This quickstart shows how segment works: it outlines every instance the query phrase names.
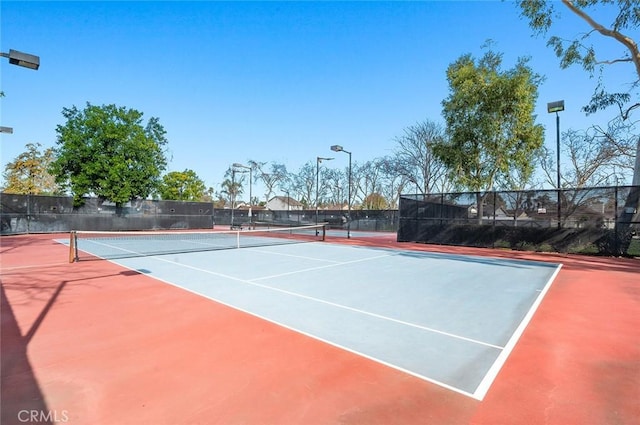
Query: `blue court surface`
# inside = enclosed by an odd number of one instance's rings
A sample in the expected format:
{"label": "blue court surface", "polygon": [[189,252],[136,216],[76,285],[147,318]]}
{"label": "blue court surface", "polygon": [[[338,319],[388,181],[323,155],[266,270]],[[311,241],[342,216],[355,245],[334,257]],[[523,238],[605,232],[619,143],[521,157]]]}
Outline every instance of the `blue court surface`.
{"label": "blue court surface", "polygon": [[115,263],[223,304],[240,310],[473,398],[482,399],[561,268],[558,264],[355,246],[318,242],[114,259]]}

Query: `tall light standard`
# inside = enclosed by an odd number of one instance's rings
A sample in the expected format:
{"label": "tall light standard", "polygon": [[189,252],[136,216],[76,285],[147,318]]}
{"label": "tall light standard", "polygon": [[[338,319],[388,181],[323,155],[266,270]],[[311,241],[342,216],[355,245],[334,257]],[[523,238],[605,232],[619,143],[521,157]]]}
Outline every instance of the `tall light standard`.
{"label": "tall light standard", "polygon": [[561,182],[560,159],[560,120],[558,112],[564,111],[564,100],[558,100],[560,101],[551,102],[547,104],[548,113],[556,113],[556,117],[557,155],[557,210],[558,230],[561,228]]}
{"label": "tall light standard", "polygon": [[343,152],[349,155],[348,180],[348,211],[347,220],[348,218],[347,225],[347,237],[350,238],[351,211],[351,198],[352,176],[352,154],[350,151],[346,151],[342,146],[338,145],[331,146],[331,150],[337,152]]}
{"label": "tall light standard", "polygon": [[235,173],[236,171],[232,166],[231,171],[232,178],[231,187],[231,222],[230,227],[233,231],[234,225],[234,217],[236,189],[235,184]]}
{"label": "tall light standard", "polygon": [[249,171],[250,187],[249,210],[248,214],[249,218],[250,226],[251,228],[253,224],[252,215],[252,168],[239,163],[234,163],[233,166],[235,169],[240,168],[245,169]]}
{"label": "tall light standard", "polygon": [[319,191],[319,167],[320,163],[324,160],[328,161],[329,160],[333,160],[334,158],[321,157],[317,157],[316,181],[316,198],[315,202],[316,208],[316,226],[318,223],[318,211]]}

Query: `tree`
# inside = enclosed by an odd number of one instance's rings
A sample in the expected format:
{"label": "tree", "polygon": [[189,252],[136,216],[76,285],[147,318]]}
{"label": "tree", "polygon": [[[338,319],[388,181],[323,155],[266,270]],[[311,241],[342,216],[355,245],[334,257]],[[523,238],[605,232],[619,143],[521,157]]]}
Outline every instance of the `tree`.
{"label": "tree", "polygon": [[164,175],[158,190],[162,199],[167,200],[194,201],[198,201],[202,200],[206,192],[206,187],[204,183],[193,170],[186,169],[181,172],[174,171]]}
{"label": "tree", "polygon": [[368,196],[382,191],[381,185],[385,180],[385,170],[382,163],[377,159],[376,159],[363,163],[356,163],[353,165],[352,178],[352,206],[357,204],[364,205]]}
{"label": "tree", "polygon": [[327,193],[327,201],[331,204],[338,206],[348,205],[348,170],[344,172],[338,169],[326,169],[325,178]]}
{"label": "tree", "polygon": [[54,152],[52,148],[48,148],[43,151],[40,143],[30,143],[26,145],[26,151],[17,156],[14,160],[5,166],[4,177],[6,185],[3,191],[7,193],[22,194],[56,194],[61,191],[56,183],[54,176],[49,173],[49,168],[55,157]]}
{"label": "tree", "polygon": [[[635,78],[630,86],[630,90],[637,90],[640,79],[640,51],[637,44],[625,30],[636,30],[640,24],[640,8],[636,1],[622,0],[561,0],[562,4],[571,12],[583,20],[592,30],[579,35],[569,41],[558,36],[551,36],[547,42],[560,60],[560,67],[565,69],[573,65],[579,65],[593,76],[596,69],[603,71],[603,66],[622,63],[632,63],[635,69]],[[522,16],[529,20],[529,25],[537,35],[545,35],[559,16],[555,7],[557,2],[541,0],[516,0]],[[620,107],[620,115],[626,119],[633,110],[640,107],[640,103],[632,98],[631,91],[620,93],[607,93],[599,82],[590,103],[582,109],[589,113],[612,106]],[[612,58],[599,58],[590,37],[597,33],[620,44],[623,49],[620,57]],[[594,17],[598,13],[603,14],[611,11],[611,5],[617,5],[617,12],[611,25],[607,27]]]}
{"label": "tree", "polygon": [[423,195],[435,192],[443,192],[448,190],[446,175],[447,170],[443,162],[434,155],[433,147],[443,141],[445,137],[444,132],[441,126],[431,121],[425,121],[406,128],[403,135],[395,139],[396,146],[394,150],[394,167],[396,174],[402,176],[416,187]]}
{"label": "tree", "polygon": [[[611,107],[617,108],[621,122],[631,120],[631,113],[640,106],[638,98],[638,90],[640,86],[640,50],[637,43],[627,31],[636,31],[640,23],[640,9],[637,0],[562,0],[562,4],[571,12],[584,21],[591,31],[576,36],[569,41],[557,36],[551,36],[547,42],[560,60],[560,65],[563,69],[573,65],[582,66],[592,77],[597,69],[603,75],[606,66],[625,64],[633,65],[634,73],[623,92],[608,92],[599,78],[590,101],[582,110],[588,114]],[[517,0],[517,4],[521,11],[521,15],[529,21],[529,25],[537,35],[546,35],[559,15],[554,6],[558,3],[545,0]],[[625,204],[624,212],[619,219],[626,226],[632,221],[637,221],[640,216],[640,190],[636,189],[630,191]],[[605,58],[598,56],[591,37],[598,34],[617,43],[622,49],[619,57]],[[640,186],[640,138],[635,133],[635,161],[633,170],[632,185]],[[602,18],[595,19],[596,15],[601,16],[612,11],[612,4],[616,7],[613,20],[609,26],[602,25]]]}
{"label": "tree", "polygon": [[201,201],[206,202],[214,202],[215,204],[215,198],[214,200],[215,194],[215,189],[212,187],[208,187],[204,192],[203,197],[202,195]]}
{"label": "tree", "polygon": [[397,173],[398,165],[395,157],[384,156],[386,157],[377,159],[377,166],[382,172],[383,183],[381,184],[382,194],[388,201],[390,209],[397,209],[400,196],[409,183],[407,177]]}
{"label": "tree", "polygon": [[256,180],[260,180],[264,184],[265,190],[265,200],[268,202],[274,192],[277,186],[282,186],[286,180],[288,175],[286,167],[284,164],[272,162],[269,168],[266,167],[266,163],[261,163],[254,161],[249,161],[250,166],[255,170],[254,173]]}
{"label": "tree", "polygon": [[62,114],[67,120],[65,124],[57,126],[57,158],[53,163],[51,169],[58,183],[68,185],[74,197],[74,205],[81,205],[83,195],[95,194],[99,199],[113,201],[118,209],[128,201],[147,197],[156,190],[167,162],[163,150],[167,142],[164,129],[160,124],[158,119],[153,117],[143,126],[142,113],[136,110],[114,105],[95,106],[88,103],[82,111],[74,106],[70,108],[63,108]]}
{"label": "tree", "polygon": [[230,166],[225,173],[225,179],[221,185],[221,190],[220,194],[222,198],[229,201],[232,209],[235,209],[235,205],[238,199],[238,195],[241,195],[243,193],[243,189],[242,185],[243,177],[238,178],[238,174]]}
{"label": "tree", "polygon": [[[447,166],[451,180],[461,187],[474,191],[491,190],[497,181],[505,181],[515,168],[522,174],[533,174],[534,158],[543,143],[543,127],[535,123],[534,108],[541,78],[528,67],[526,59],[519,59],[515,67],[506,71],[501,71],[502,55],[488,51],[477,63],[471,55],[464,55],[448,67],[446,72],[451,94],[443,102],[443,115],[445,119],[449,138],[434,146],[434,155]],[[478,197],[478,210],[482,208],[483,199]],[[479,210],[478,218],[483,216]]]}
{"label": "tree", "polygon": [[[562,187],[578,188],[604,186],[617,183],[615,180],[616,170],[632,168],[631,158],[620,154],[620,145],[611,143],[607,133],[596,127],[592,127],[586,131],[569,130],[563,133],[561,149],[564,155],[569,161],[562,175]],[[554,157],[554,153],[545,148],[544,153],[541,157],[541,166],[547,178],[547,182],[553,185],[556,173],[556,161]]]}
{"label": "tree", "polygon": [[611,181],[607,184],[624,184],[625,180],[624,175],[633,175],[634,165],[634,159],[636,159],[636,142],[639,129],[636,121],[628,120],[623,120],[621,116],[617,116],[607,124],[606,128],[597,125],[590,128],[589,131],[593,137],[598,139],[601,149],[615,152],[615,155],[611,157],[608,165],[614,170],[611,174]]}
{"label": "tree", "polygon": [[379,193],[372,193],[363,200],[362,209],[367,210],[382,210],[388,208],[388,203],[384,196]]}
{"label": "tree", "polygon": [[[315,207],[316,191],[316,164],[312,164],[311,162],[307,162],[302,166],[298,172],[292,176],[292,188],[294,193],[298,194],[301,203],[306,207],[313,206]],[[325,167],[320,167],[320,175],[326,171]],[[322,183],[326,180],[318,178],[322,188]],[[318,197],[320,202],[322,194],[320,190]]]}

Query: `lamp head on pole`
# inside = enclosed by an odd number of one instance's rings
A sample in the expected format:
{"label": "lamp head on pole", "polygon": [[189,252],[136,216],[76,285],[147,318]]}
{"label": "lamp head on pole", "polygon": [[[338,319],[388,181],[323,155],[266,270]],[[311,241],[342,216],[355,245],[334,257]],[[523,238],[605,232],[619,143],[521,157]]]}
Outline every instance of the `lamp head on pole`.
{"label": "lamp head on pole", "polygon": [[558,100],[560,101],[551,102],[547,104],[547,107],[548,113],[552,113],[556,112],[564,111],[564,100]]}
{"label": "lamp head on pole", "polygon": [[8,53],[1,53],[1,56],[8,58],[10,64],[16,65],[35,70],[38,70],[40,64],[40,60],[38,56],[33,55],[10,49]]}
{"label": "lamp head on pole", "polygon": [[329,161],[327,160],[332,160],[335,158],[327,157],[317,157],[317,162],[320,163],[324,160]]}
{"label": "lamp head on pole", "polygon": [[351,153],[343,148],[342,146],[338,145],[333,145],[330,147],[332,151],[338,152],[342,152],[346,153],[350,155]]}

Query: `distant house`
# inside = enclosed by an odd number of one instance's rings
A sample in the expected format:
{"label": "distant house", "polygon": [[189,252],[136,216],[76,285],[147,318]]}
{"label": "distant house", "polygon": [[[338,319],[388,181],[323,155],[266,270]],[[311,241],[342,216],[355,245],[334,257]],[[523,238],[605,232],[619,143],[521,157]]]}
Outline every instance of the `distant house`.
{"label": "distant house", "polygon": [[251,207],[247,204],[243,202],[242,202],[236,205],[236,209],[241,210],[247,210],[247,212],[250,208],[254,213],[257,211],[262,211],[266,210],[264,206],[256,205],[251,206]]}
{"label": "distant house", "polygon": [[296,200],[292,198],[285,196],[275,196],[269,200],[266,204],[266,208],[273,211],[286,211],[303,210],[303,204]]}

